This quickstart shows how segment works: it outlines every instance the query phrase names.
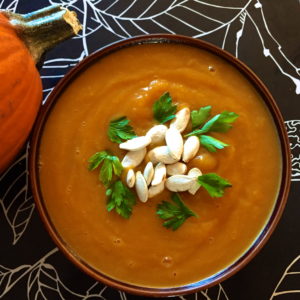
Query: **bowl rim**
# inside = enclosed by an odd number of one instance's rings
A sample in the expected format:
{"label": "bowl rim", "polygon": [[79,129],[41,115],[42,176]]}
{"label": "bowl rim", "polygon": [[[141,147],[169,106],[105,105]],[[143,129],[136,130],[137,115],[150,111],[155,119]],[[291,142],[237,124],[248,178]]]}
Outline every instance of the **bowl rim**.
{"label": "bowl rim", "polygon": [[[31,135],[29,157],[29,174],[33,197],[43,223],[54,242],[69,260],[87,274],[98,281],[117,289],[133,294],[144,296],[153,296],[158,297],[180,295],[194,292],[208,288],[221,282],[230,277],[245,266],[261,249],[265,244],[273,232],[283,212],[289,193],[291,178],[291,155],[287,133],[285,127],[283,118],[277,105],[271,94],[264,84],[250,68],[231,54],[210,43],[190,37],[180,35],[168,34],[152,34],[138,36],[113,43],[101,49],[86,57],[68,72],[58,83],[49,95],[45,104],[41,108],[37,118]],[[151,288],[127,283],[110,277],[93,268],[73,252],[56,230],[48,214],[41,192],[38,173],[38,159],[39,147],[42,134],[49,115],[57,100],[60,94],[72,81],[79,74],[95,62],[112,53],[119,50],[136,45],[137,44],[172,43],[190,46],[205,50],[223,59],[238,70],[253,86],[260,95],[272,116],[277,132],[280,143],[282,163],[282,176],[277,198],[273,210],[261,231],[253,242],[243,254],[238,259],[216,274],[197,282],[176,287],[172,287],[168,288],[160,287]]]}

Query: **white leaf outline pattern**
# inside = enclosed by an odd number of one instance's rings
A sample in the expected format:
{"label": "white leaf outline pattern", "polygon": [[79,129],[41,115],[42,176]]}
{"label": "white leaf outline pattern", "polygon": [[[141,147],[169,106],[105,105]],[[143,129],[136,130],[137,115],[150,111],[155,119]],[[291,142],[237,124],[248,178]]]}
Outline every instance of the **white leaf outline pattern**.
{"label": "white leaf outline pattern", "polygon": [[0,298],[1,298],[18,282],[21,278],[27,274],[30,267],[29,265],[22,265],[14,269],[10,269],[0,265]]}
{"label": "white leaf outline pattern", "polygon": [[[37,300],[42,299],[49,300],[44,296],[44,291],[48,289],[57,294],[60,299],[69,299],[64,296],[72,296],[72,299],[79,299],[83,300],[92,297],[95,299],[99,299],[106,300],[102,295],[107,288],[108,287],[100,285],[100,283],[96,282],[84,293],[75,293],[62,282],[55,268],[50,264],[46,262],[47,259],[59,251],[58,248],[54,248],[32,265],[22,265],[14,269],[10,269],[0,265],[0,293],[0,298],[6,295],[19,281],[24,280],[27,276],[27,292],[26,290],[27,300]],[[100,287],[99,292],[92,292],[98,284]],[[41,279],[42,275],[48,279],[47,283]],[[3,283],[5,277],[9,277],[4,287]],[[21,273],[19,277],[14,278],[15,273]],[[49,274],[51,270],[52,274]]]}
{"label": "white leaf outline pattern", "polygon": [[[28,225],[32,215],[35,206],[33,202],[32,196],[29,191],[28,157],[29,145],[26,145],[26,152],[12,165],[0,176],[0,183],[4,181],[6,176],[15,169],[17,170],[16,172],[17,176],[5,192],[2,198],[0,198],[0,206],[2,209],[5,217],[13,233],[13,245],[15,245],[18,241],[25,231]],[[23,164],[25,161],[25,170],[17,166],[22,162]],[[20,182],[22,179],[24,182],[21,189],[18,189],[18,185],[21,185]]]}
{"label": "white leaf outline pattern", "polygon": [[[229,300],[229,299],[224,289],[221,284],[219,284],[215,286],[205,290],[199,292],[193,295],[194,300],[201,300],[199,299],[208,300]],[[214,289],[217,291],[216,296],[218,298],[211,298],[213,297],[209,295],[211,290],[212,290]],[[182,300],[187,300],[186,296],[179,296],[179,299]]]}
{"label": "white leaf outline pattern", "polygon": [[[271,58],[283,75],[291,79],[296,86],[296,93],[299,94],[299,80],[297,77],[300,71],[286,56],[282,50],[282,47],[269,30],[263,13],[263,8],[260,1],[250,0],[245,7],[229,7],[219,6],[220,8],[239,11],[235,18],[226,23],[223,23],[218,30],[224,27],[226,28],[222,46],[226,49],[227,35],[231,28],[231,25],[235,22],[240,22],[241,26],[240,29],[236,33],[236,39],[235,43],[236,49],[235,54],[238,58],[239,43],[244,33],[243,29],[246,20],[250,20],[255,27],[260,38],[263,48],[263,54],[267,57]],[[105,25],[107,29],[110,29],[111,33],[116,35],[119,40],[127,37],[126,34],[130,37],[130,34],[124,31],[123,35],[118,34],[107,24],[102,24],[101,22],[105,23],[99,16],[99,20],[95,19],[99,22],[98,27],[91,30],[88,28],[87,19],[85,19],[84,33],[77,38],[82,39],[83,51],[79,58],[67,58],[50,60],[46,62],[46,67],[42,68],[57,69],[57,63],[65,62],[70,64],[60,68],[66,70],[78,62],[90,53],[89,45],[86,39]],[[255,1],[254,7],[259,11],[264,22],[265,29],[278,47],[278,49],[281,54],[281,58],[295,70],[296,74],[285,70],[285,65],[280,64],[277,60],[277,57],[270,52],[269,48],[265,46],[265,36],[261,33],[261,29],[257,24],[257,18],[253,17],[253,12],[250,12],[249,6],[254,3]],[[0,0],[0,7],[16,12],[19,0],[13,0],[7,5],[5,4],[9,1]],[[92,4],[92,8],[102,1],[82,0],[84,7],[83,13],[87,16],[88,4]],[[75,5],[79,0],[62,1],[60,3],[67,6],[79,9]],[[211,34],[214,31],[203,31],[199,30],[199,34],[193,36],[197,38]],[[13,244],[17,243],[28,225],[28,222],[23,231],[19,235],[15,234]],[[181,6],[190,0],[184,1],[174,1],[172,8],[176,5]],[[44,90],[46,101],[48,93],[53,89],[53,86]],[[60,79],[65,72],[53,75],[53,78]],[[15,273],[26,269],[27,265],[17,268]],[[172,28],[168,28],[164,26],[162,28],[167,30],[172,34]],[[120,292],[121,299],[126,299],[126,295]],[[198,2],[213,6],[213,4],[208,4],[203,1],[195,1]],[[117,24],[120,18],[125,18],[124,16],[120,15],[116,22]],[[111,6],[115,5],[120,0],[115,0]],[[45,75],[43,79],[46,80],[50,78]],[[27,160],[27,155],[20,157]],[[59,1],[49,1],[50,2],[56,3]],[[145,33],[149,33],[146,31],[140,27]],[[196,293],[194,299],[198,299]],[[208,296],[203,293],[200,294],[208,297]],[[4,267],[3,266],[3,269],[10,270]],[[299,120],[291,120],[294,122]],[[102,300],[106,298],[98,298]],[[296,181],[299,179],[292,179]],[[105,290],[106,286],[102,289]]]}
{"label": "white leaf outline pattern", "polygon": [[[200,38],[214,33],[225,28],[224,39],[223,37],[222,48],[226,50],[226,44],[229,31],[232,25],[236,20],[241,23],[241,28],[236,32],[235,51],[235,56],[238,57],[239,42],[243,34],[243,30],[246,19],[250,21],[254,27],[260,39],[264,56],[271,59],[283,76],[288,77],[295,85],[295,90],[296,94],[300,94],[300,68],[293,64],[286,56],[280,43],[275,38],[268,26],[265,17],[262,3],[258,0],[248,0],[246,4],[242,7],[233,7],[216,5],[197,0],[175,0],[167,7],[158,13],[149,16],[145,16],[148,10],[156,4],[158,0],[153,0],[152,4],[141,14],[137,17],[124,16],[129,9],[135,4],[137,0],[133,1],[130,6],[126,8],[119,14],[114,14],[107,12],[120,1],[116,0],[109,7],[103,10],[96,6],[102,1],[82,0],[48,0],[52,4],[59,4],[74,10],[82,14],[83,31],[77,38],[81,39],[84,51],[84,56],[90,55],[90,52],[87,41],[87,37],[98,31],[100,28],[104,28],[111,33],[118,39],[125,39],[131,37],[131,35],[122,23],[129,22],[137,28],[143,34],[148,34],[152,33],[143,28],[142,21],[149,21],[161,28],[162,32],[166,32],[171,34],[175,34],[175,29],[160,22],[157,17],[167,16],[172,18],[186,27],[188,27],[199,32],[192,35],[195,38]],[[187,10],[214,22],[218,23],[218,26],[210,30],[202,30],[186,21],[172,14],[172,10],[179,8]],[[192,2],[208,6],[215,7],[227,10],[235,11],[235,15],[228,21],[224,22],[206,15],[207,14],[194,10],[187,5]],[[87,16],[90,15],[90,10],[93,15],[90,19],[98,25],[94,28],[89,28]],[[118,28],[118,32],[112,28],[108,19]],[[266,45],[271,43],[274,49],[278,49],[278,51],[271,50]],[[258,27],[258,22],[262,23],[263,27]],[[79,8],[79,3],[82,3],[83,9]]]}
{"label": "white leaf outline pattern", "polygon": [[3,9],[7,10],[11,12],[16,12],[19,1],[20,0],[0,0],[0,10]]}
{"label": "white leaf outline pattern", "polygon": [[[43,64],[43,70],[41,76],[41,78],[43,82],[43,104],[46,102],[48,97],[52,90],[53,90],[54,86],[47,87],[47,80],[53,78],[58,80],[62,78],[67,72],[68,71],[83,59],[85,55],[83,51],[79,57],[73,58],[58,58],[45,60]],[[51,71],[55,71],[55,75],[48,74],[49,72],[48,71],[53,72]]]}
{"label": "white leaf outline pattern", "polygon": [[[280,300],[281,297],[279,296],[289,294],[291,295],[296,294],[298,294],[299,296],[298,300],[300,298],[300,289],[298,285],[298,289],[285,290],[281,290],[280,288],[282,284],[287,277],[290,276],[296,275],[300,275],[300,269],[297,271],[291,270],[297,263],[299,264],[298,269],[300,265],[299,263],[300,261],[300,255],[299,255],[290,263],[284,272],[277,285],[276,286],[274,291],[271,297],[270,296],[270,300]],[[287,298],[282,298],[285,299]]]}
{"label": "white leaf outline pattern", "polygon": [[292,181],[300,181],[300,120],[291,120],[285,122],[290,142],[290,146],[292,153],[291,159],[292,161]]}
{"label": "white leaf outline pattern", "polygon": [[[27,284],[27,292],[26,290],[27,300],[49,300],[44,293],[48,290],[55,294],[60,299],[65,299],[68,300],[72,295],[72,299],[84,300],[89,298],[105,300],[108,299],[102,294],[109,288],[97,282],[94,283],[83,293],[74,292],[63,283],[59,277],[58,273],[53,265],[47,262],[47,259],[59,252],[58,248],[54,248],[32,265],[22,265],[14,269],[10,269],[1,265],[0,266],[0,298],[4,297],[17,283],[26,278]],[[206,300],[229,300],[229,299],[220,283],[219,285],[203,291],[193,294],[194,299],[198,300],[200,296],[205,297]],[[217,298],[212,298],[209,295],[209,290],[216,289]],[[128,300],[125,292],[118,291],[121,300]],[[176,299],[185,300],[187,299],[183,296],[173,298]],[[20,276],[13,276],[18,273]],[[8,277],[8,280],[4,280]]]}

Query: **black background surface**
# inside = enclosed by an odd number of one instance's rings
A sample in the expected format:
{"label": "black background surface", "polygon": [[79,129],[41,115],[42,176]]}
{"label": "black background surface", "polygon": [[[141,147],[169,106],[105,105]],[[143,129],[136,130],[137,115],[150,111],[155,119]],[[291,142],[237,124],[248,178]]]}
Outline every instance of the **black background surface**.
{"label": "black background surface", "polygon": [[[293,300],[300,299],[300,204],[299,200],[300,172],[300,101],[293,80],[298,80],[300,94],[300,78],[299,74],[300,58],[300,4],[298,0],[264,0],[260,1],[230,0],[178,1],[164,0],[157,1],[149,0],[109,0],[96,1],[80,0],[75,1],[59,0],[54,1],[38,0],[33,1],[17,0],[1,0],[0,8],[13,10],[19,13],[25,13],[53,3],[61,4],[77,11],[80,19],[85,26],[86,37],[80,37],[64,42],[46,56],[44,67],[40,70],[43,80],[45,98],[61,77],[85,56],[115,41],[145,33],[178,33],[203,39],[223,48],[235,55],[249,66],[269,88],[281,110],[289,131],[293,156],[293,180],[288,203],[278,227],[264,248],[246,267],[231,278],[211,289],[179,298],[183,299],[230,300]],[[27,167],[27,147],[9,170],[0,177],[0,298],[5,300],[42,299],[57,300],[68,299],[149,299],[130,295],[103,286],[84,274],[70,263],[57,249],[46,232],[35,209],[28,184]],[[95,12],[100,16],[104,26],[94,21]],[[264,47],[269,50],[273,58],[264,55]],[[142,17],[138,17],[151,5],[153,7]],[[243,28],[237,47],[237,32]],[[217,23],[203,15],[216,19]]]}

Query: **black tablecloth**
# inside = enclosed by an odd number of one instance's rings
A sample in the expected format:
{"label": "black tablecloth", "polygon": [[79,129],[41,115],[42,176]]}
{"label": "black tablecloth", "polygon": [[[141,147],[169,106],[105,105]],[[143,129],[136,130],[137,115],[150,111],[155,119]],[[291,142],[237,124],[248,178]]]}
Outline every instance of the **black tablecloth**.
{"label": "black tablecloth", "polygon": [[[52,4],[59,4],[76,11],[83,25],[83,30],[78,37],[63,43],[47,54],[41,73],[43,81],[45,100],[60,78],[82,59],[91,53],[113,42],[137,35],[152,33],[176,33],[194,37],[208,41],[232,53],[254,70],[271,91],[283,114],[289,135],[292,152],[292,183],[290,195],[284,214],[277,228],[265,247],[246,267],[231,278],[210,289],[175,299],[240,300],[291,300],[300,299],[300,201],[299,197],[300,177],[300,37],[300,2],[295,0],[122,0],[0,0],[0,8],[21,13],[25,13]],[[82,273],[65,258],[55,246],[45,230],[37,213],[28,184],[28,145],[17,160],[0,178],[0,298],[8,300],[39,299],[59,300],[86,299],[108,299],[113,300],[148,299],[144,297],[132,296],[105,286]]]}

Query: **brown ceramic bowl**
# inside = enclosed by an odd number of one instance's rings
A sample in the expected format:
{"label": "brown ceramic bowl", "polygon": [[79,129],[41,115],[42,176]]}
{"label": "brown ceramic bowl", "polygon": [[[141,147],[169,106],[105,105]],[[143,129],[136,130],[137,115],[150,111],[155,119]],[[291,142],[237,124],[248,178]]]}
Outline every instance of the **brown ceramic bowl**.
{"label": "brown ceramic bowl", "polygon": [[[65,255],[69,259],[78,267],[89,275],[100,281],[117,289],[136,294],[150,296],[167,296],[183,294],[194,292],[198,290],[205,289],[218,283],[233,275],[250,261],[258,252],[266,242],[274,230],[282,214],[288,195],[290,184],[290,172],[291,168],[289,144],[282,116],[272,96],[265,86],[255,74],[244,64],[228,53],[208,43],[195,39],[187,37],[175,35],[151,35],[138,37],[119,42],[109,46],[104,49],[93,54],[86,58],[70,71],[59,83],[48,98],[47,102],[42,108],[39,115],[33,132],[30,151],[30,175],[33,194],[38,210],[45,225],[49,233],[54,241]],[[39,146],[44,126],[47,121],[48,116],[64,88],[81,72],[98,60],[107,55],[120,49],[143,43],[168,43],[183,44],[206,50],[222,58],[237,69],[249,80],[261,96],[268,108],[273,118],[276,127],[280,142],[282,155],[282,179],[277,199],[273,210],[265,226],[252,245],[240,258],[230,265],[224,270],[208,278],[195,283],[173,288],[146,288],[118,281],[107,276],[101,273],[101,270],[97,270],[74,254],[62,236],[60,236],[52,222],[46,208],[41,192],[39,180],[38,164]]]}

